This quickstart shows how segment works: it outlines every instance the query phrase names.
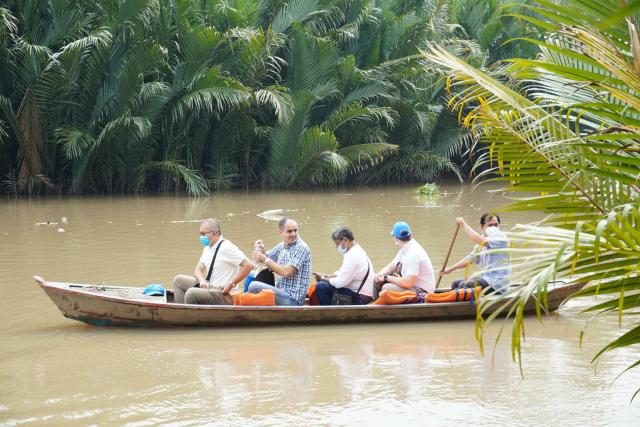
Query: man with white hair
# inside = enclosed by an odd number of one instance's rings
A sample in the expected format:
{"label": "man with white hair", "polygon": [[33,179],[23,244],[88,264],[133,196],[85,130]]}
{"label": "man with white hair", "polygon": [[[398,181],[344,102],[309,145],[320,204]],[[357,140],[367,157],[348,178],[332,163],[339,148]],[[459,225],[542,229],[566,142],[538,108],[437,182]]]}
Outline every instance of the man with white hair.
{"label": "man with white hair", "polygon": [[244,279],[255,266],[234,244],[223,238],[218,221],[212,218],[201,221],[199,242],[204,246],[203,252],[192,276],[186,275],[177,275],[173,280],[174,302],[179,303],[217,305],[232,305],[231,289]]}

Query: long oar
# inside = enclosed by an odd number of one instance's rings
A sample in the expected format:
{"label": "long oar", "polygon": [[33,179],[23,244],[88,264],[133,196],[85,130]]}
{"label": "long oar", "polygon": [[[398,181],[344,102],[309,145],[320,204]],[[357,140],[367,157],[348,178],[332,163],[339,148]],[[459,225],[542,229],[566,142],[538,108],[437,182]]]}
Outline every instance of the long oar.
{"label": "long oar", "polygon": [[[458,232],[460,228],[460,224],[457,224],[457,226],[452,240],[450,245],[445,259],[444,264],[440,272],[441,273],[445,270],[449,258],[456,239]],[[442,274],[439,274],[438,281],[437,279],[436,290],[439,286],[439,284],[442,278]]]}

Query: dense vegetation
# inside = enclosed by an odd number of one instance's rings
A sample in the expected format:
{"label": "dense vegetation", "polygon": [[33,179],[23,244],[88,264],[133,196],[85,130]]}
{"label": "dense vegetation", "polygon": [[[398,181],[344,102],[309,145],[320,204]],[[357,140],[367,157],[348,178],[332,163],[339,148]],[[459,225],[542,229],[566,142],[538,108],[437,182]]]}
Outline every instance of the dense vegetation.
{"label": "dense vegetation", "polygon": [[[529,40],[540,50],[534,59],[512,59],[506,67],[488,72],[475,67],[437,46],[432,46],[424,56],[446,76],[452,88],[450,105],[461,114],[463,121],[480,142],[480,163],[486,166],[484,178],[505,183],[507,191],[521,193],[518,200],[504,209],[541,211],[549,214],[543,225],[526,225],[511,234],[515,280],[525,283],[504,296],[519,296],[519,304],[510,308],[515,320],[512,336],[514,358],[519,357],[524,330],[522,311],[525,302],[537,291],[541,311],[544,307],[544,295],[551,280],[588,284],[575,297],[590,297],[591,306],[584,311],[596,313],[616,313],[627,320],[624,333],[611,341],[593,360],[610,350],[640,344],[640,195],[640,62],[639,1],[599,0],[566,0],[560,3],[537,0],[532,7],[544,20],[534,21],[546,30],[545,40]],[[500,300],[487,300],[480,304],[480,315],[489,304],[499,304]],[[640,366],[640,359],[629,367]]]}
{"label": "dense vegetation", "polygon": [[436,75],[425,73],[419,51],[435,41],[478,67],[508,56],[527,56],[525,43],[501,44],[511,37],[524,35],[527,30],[516,17],[502,17],[498,0],[291,0],[12,0],[0,9],[0,179],[7,194],[136,192],[141,191],[186,191],[196,195],[230,187],[327,185],[348,182],[422,182],[443,173],[460,173],[452,161],[469,141],[443,103],[444,86]]}

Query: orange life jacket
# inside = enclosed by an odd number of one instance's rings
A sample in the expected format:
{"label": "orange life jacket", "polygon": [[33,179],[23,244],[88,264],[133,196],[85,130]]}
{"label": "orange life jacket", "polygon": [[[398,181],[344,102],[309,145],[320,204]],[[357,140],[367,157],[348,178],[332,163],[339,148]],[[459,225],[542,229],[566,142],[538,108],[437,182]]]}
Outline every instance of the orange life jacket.
{"label": "orange life jacket", "polygon": [[[476,301],[482,289],[481,287],[476,287],[473,289],[469,288],[457,289],[446,292],[438,293],[429,293],[425,295],[424,302],[427,303],[432,303]],[[380,292],[379,297],[373,304],[380,305],[388,305],[414,303],[416,298],[416,293],[412,291],[383,290],[385,291]]]}
{"label": "orange life jacket", "polygon": [[233,295],[233,304],[243,306],[275,306],[275,292],[270,290],[264,289],[257,293],[239,293]]}
{"label": "orange life jacket", "polygon": [[473,288],[469,288],[455,289],[447,292],[437,293],[430,293],[425,296],[425,303],[459,302],[466,301],[475,301],[479,294],[482,289],[481,287],[477,287]]}
{"label": "orange life jacket", "polygon": [[381,291],[377,300],[372,304],[381,305],[385,305],[404,304],[409,303],[416,298],[416,292],[410,291],[382,290],[384,291]]}
{"label": "orange life jacket", "polygon": [[308,299],[308,305],[319,305],[319,302],[316,293],[316,283],[311,283],[309,286],[307,293]]}

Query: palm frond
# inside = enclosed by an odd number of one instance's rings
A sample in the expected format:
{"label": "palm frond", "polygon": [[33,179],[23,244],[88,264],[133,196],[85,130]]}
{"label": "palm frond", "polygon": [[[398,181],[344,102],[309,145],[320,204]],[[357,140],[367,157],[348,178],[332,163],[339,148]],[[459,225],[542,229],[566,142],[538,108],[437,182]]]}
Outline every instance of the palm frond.
{"label": "palm frond", "polygon": [[17,21],[16,17],[12,14],[10,10],[4,7],[0,7],[0,39],[4,39],[9,36],[15,34],[18,30]]}
{"label": "palm frond", "polygon": [[360,144],[347,147],[337,150],[337,154],[341,155],[348,163],[349,172],[353,174],[359,173],[376,166],[386,158],[395,154],[398,152],[398,146],[392,144],[382,143],[369,143],[365,144]]}
{"label": "palm frond", "polygon": [[355,102],[350,105],[342,108],[332,113],[324,123],[325,127],[334,131],[344,126],[359,122],[364,123],[369,123],[373,125],[380,124],[390,127],[393,127],[396,121],[396,116],[395,111],[387,107],[360,107]]}
{"label": "palm frond", "polygon": [[221,111],[235,107],[245,102],[249,99],[249,92],[238,82],[232,79],[221,76],[220,69],[216,67],[212,67],[205,73],[195,79],[189,86],[187,92],[174,101],[171,112],[173,122],[180,122],[186,115],[204,111],[210,112]]}
{"label": "palm frond", "polygon": [[168,160],[164,161],[148,162],[140,166],[139,170],[143,175],[155,171],[161,171],[167,174],[178,183],[181,183],[185,185],[188,193],[194,196],[205,196],[208,192],[207,181],[196,171],[190,169],[179,163],[178,161]]}
{"label": "palm frond", "polygon": [[291,26],[295,22],[301,22],[311,14],[318,10],[318,5],[316,0],[294,0],[288,3],[285,3],[272,20],[271,26],[275,32],[285,33]]}
{"label": "palm frond", "polygon": [[95,148],[96,142],[92,135],[89,133],[80,129],[70,128],[60,128],[55,131],[55,137],[58,142],[63,145],[63,149],[68,159],[75,159],[90,153]]}
{"label": "palm frond", "polygon": [[304,90],[312,90],[314,87],[327,82],[332,72],[337,56],[337,52],[334,46],[328,42],[316,39],[310,36],[299,28],[294,28],[291,38],[290,57],[288,61],[289,68],[289,74],[287,78],[286,85],[294,92]]}
{"label": "palm frond", "polygon": [[287,121],[290,117],[292,105],[291,104],[291,99],[286,90],[286,88],[278,86],[269,86],[261,89],[255,92],[254,95],[258,106],[264,105],[272,108],[279,122],[280,121]]}

